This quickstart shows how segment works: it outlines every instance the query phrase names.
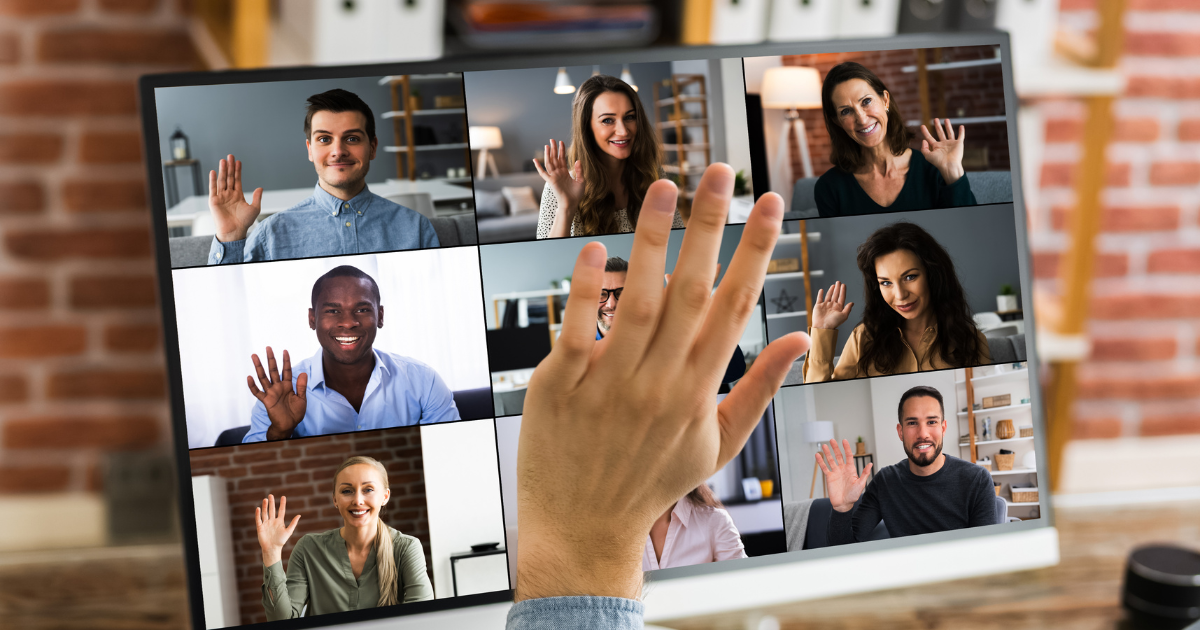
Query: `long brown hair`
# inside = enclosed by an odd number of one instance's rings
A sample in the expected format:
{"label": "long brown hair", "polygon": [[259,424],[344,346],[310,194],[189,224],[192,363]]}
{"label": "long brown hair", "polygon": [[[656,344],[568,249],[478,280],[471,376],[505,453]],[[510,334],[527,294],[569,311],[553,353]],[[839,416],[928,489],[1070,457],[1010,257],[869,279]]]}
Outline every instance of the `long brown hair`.
{"label": "long brown hair", "polygon": [[700,507],[719,508],[723,509],[724,507],[722,503],[714,494],[707,484],[703,483],[687,494],[686,498],[692,501],[695,506]]}
{"label": "long brown hair", "polygon": [[594,101],[601,93],[614,92],[626,95],[632,104],[636,118],[636,131],[630,157],[626,159],[621,177],[627,196],[626,212],[631,223],[635,228],[643,199],[649,186],[661,176],[662,151],[653,127],[635,91],[619,78],[607,75],[594,75],[581,85],[574,98],[572,110],[572,131],[569,158],[572,166],[576,160],[580,162],[584,188],[576,213],[582,235],[618,233],[617,206],[608,172],[603,166],[603,152],[597,143],[591,127]]}
{"label": "long brown hair", "polygon": [[894,155],[901,155],[909,146],[911,134],[907,129],[903,118],[898,109],[895,98],[891,97],[884,83],[872,72],[864,66],[855,62],[844,62],[831,69],[825,77],[822,88],[822,106],[825,125],[831,140],[830,162],[844,171],[856,174],[867,162],[860,145],[848,135],[838,122],[837,112],[833,102],[832,93],[837,86],[849,80],[860,79],[866,82],[881,99],[886,91],[890,98],[887,111],[886,142]]}
{"label": "long brown hair", "polygon": [[[397,572],[393,543],[390,530],[380,517],[377,521],[376,550],[379,590],[378,606],[390,606],[398,603]],[[345,469],[351,466],[362,464],[370,465],[379,472],[385,489],[390,489],[386,468],[376,459],[365,456],[353,456],[344,461],[338,468],[334,476],[334,490],[336,494],[338,476]]]}
{"label": "long brown hair", "polygon": [[926,308],[932,309],[937,327],[937,335],[930,349],[931,356],[940,356],[953,368],[977,365],[981,343],[964,290],[958,278],[950,255],[928,232],[913,223],[899,222],[876,230],[857,250],[857,263],[864,280],[864,307],[862,321],[865,335],[858,365],[858,376],[868,376],[868,368],[872,366],[883,375],[893,373],[906,349],[900,332],[905,320],[889,305],[880,292],[875,264],[876,259],[899,250],[912,251],[921,262],[925,270],[930,300]]}

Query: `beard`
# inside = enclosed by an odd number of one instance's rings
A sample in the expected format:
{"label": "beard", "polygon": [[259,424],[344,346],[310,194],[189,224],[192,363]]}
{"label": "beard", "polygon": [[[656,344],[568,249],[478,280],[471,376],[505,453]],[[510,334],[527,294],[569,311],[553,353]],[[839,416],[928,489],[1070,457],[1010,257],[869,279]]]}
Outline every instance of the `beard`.
{"label": "beard", "polygon": [[597,315],[597,325],[602,334],[607,334],[611,329],[611,323],[607,321],[606,314],[603,309],[599,309]]}
{"label": "beard", "polygon": [[[937,460],[942,452],[943,445],[940,441],[934,444],[934,448],[932,452],[922,454],[917,452],[915,448],[917,444],[911,446],[905,445],[905,451],[908,458],[913,464],[922,467],[928,466]],[[922,445],[927,442],[921,442]]]}

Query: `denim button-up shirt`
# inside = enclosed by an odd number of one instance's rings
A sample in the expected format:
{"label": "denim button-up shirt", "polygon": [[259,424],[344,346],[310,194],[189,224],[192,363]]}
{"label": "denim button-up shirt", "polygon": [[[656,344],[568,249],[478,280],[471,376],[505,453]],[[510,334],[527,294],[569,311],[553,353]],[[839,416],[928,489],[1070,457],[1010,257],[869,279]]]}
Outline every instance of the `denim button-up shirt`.
{"label": "denim button-up shirt", "polygon": [[439,242],[431,222],[415,211],[377,196],[366,188],[349,201],[340,200],[327,192],[317,184],[313,195],[295,206],[266,218],[243,240],[223,243],[213,237],[207,264],[224,264],[321,256],[342,255],[437,247]]}
{"label": "denim button-up shirt", "polygon": [[[357,412],[343,395],[327,386],[323,375],[322,350],[293,367],[293,388],[301,373],[308,373],[306,414],[293,433],[293,438],[458,420],[460,419],[451,391],[434,369],[414,359],[372,349],[376,360],[361,404]],[[255,402],[251,417],[251,428],[242,441],[247,442],[265,441],[270,421],[263,402]]]}

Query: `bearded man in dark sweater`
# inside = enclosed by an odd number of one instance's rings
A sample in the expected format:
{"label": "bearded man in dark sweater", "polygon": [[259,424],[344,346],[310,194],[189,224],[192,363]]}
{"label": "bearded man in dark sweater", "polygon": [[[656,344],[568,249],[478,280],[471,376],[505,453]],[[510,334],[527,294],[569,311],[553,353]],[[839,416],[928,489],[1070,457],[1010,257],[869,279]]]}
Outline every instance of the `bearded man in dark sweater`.
{"label": "bearded man in dark sweater", "polygon": [[[998,520],[994,491],[990,474],[982,467],[942,453],[943,437],[947,427],[942,396],[935,387],[917,386],[904,393],[899,403],[897,432],[908,459],[879,470],[871,484],[866,483],[872,465],[867,465],[861,474],[857,473],[849,441],[844,439],[841,449],[833,439],[816,457],[827,478],[832,509],[828,532],[829,544],[835,545],[866,541],[879,521],[884,521],[891,538],[995,524]],[[854,508],[861,495],[863,501]]]}

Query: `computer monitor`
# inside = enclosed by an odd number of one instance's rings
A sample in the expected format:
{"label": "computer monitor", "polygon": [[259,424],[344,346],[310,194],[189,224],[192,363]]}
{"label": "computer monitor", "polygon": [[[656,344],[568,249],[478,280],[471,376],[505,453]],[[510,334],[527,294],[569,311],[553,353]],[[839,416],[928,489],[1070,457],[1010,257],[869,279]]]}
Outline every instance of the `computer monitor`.
{"label": "computer monitor", "polygon": [[[649,621],[1054,564],[1059,553],[1045,479],[1045,427],[1034,346],[1029,258],[1016,140],[1016,103],[1007,35],[990,33],[726,47],[694,47],[356,66],[156,75],[140,84],[159,273],[192,618],[195,627],[476,627],[500,624],[512,598],[517,521],[514,502],[516,440],[528,373],[557,337],[574,259],[585,242],[601,240],[611,253],[595,331],[601,344],[617,308],[645,172],[674,179],[682,194],[666,263],[671,273],[699,175],[708,163],[728,162],[740,173],[719,258],[728,261],[754,199],[770,190],[783,195],[788,211],[757,312],[729,361],[721,390],[729,391],[769,340],[795,330],[811,330],[814,347],[797,362],[741,455],[680,503],[720,516],[722,543],[706,560],[647,547]],[[625,164],[630,189],[622,200],[601,185],[586,194],[546,184],[545,161],[592,161],[601,150]],[[847,439],[869,484],[858,504],[833,505],[814,455],[828,438]],[[390,537],[397,577],[380,587],[374,550],[353,585],[326,568],[347,562],[339,529],[370,527]],[[919,476],[949,486],[928,510],[899,508]],[[256,520],[284,528],[301,515],[291,534],[260,542]],[[837,281],[847,294],[833,318],[825,289]],[[466,412],[494,403],[494,418]],[[906,336],[908,320],[930,325]]]}

